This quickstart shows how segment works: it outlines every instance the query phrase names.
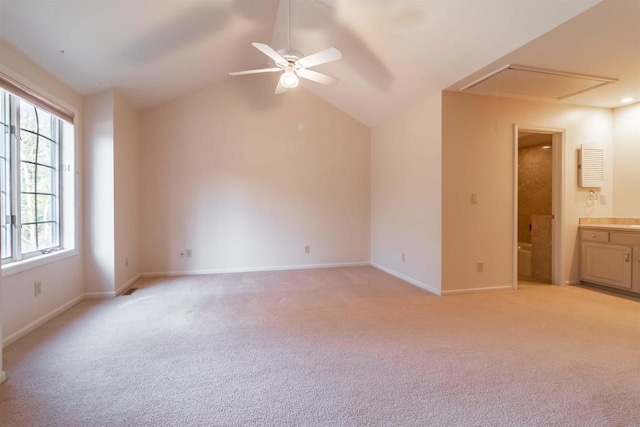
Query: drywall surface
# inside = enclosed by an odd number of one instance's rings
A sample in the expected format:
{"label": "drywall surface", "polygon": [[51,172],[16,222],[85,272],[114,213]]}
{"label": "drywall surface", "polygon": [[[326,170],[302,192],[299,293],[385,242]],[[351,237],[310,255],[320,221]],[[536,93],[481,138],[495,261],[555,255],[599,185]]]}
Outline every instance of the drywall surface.
{"label": "drywall surface", "polygon": [[86,242],[86,293],[96,296],[106,296],[114,292],[115,275],[114,270],[115,255],[114,236],[114,141],[114,89],[109,89],[87,97],[84,101],[85,119],[85,127],[84,131],[86,144],[85,154],[86,176],[85,194]]}
{"label": "drywall surface", "polygon": [[115,292],[122,290],[141,273],[141,208],[140,204],[141,194],[141,113],[125,98],[118,91],[114,91],[114,188],[115,274]]}
{"label": "drywall surface", "polygon": [[[585,202],[589,190],[577,187],[577,150],[581,144],[596,144],[605,148],[605,184],[601,192],[612,195],[611,151],[612,147],[612,114],[611,110],[448,92],[443,93],[443,152],[442,156],[443,186],[442,238],[443,244],[443,291],[482,289],[512,285],[514,238],[513,200],[514,124],[522,128],[548,128],[565,130],[564,164],[564,218],[557,218],[563,230],[563,282],[578,281],[577,225],[579,217],[612,215],[612,204],[610,198],[608,204],[588,207]],[[476,262],[484,260],[484,272],[478,272]],[[478,194],[478,204],[471,204],[471,193]]]}
{"label": "drywall surface", "polygon": [[[147,273],[186,272],[201,272],[369,262],[370,148],[370,129],[300,87],[280,96],[273,95],[277,76],[251,76],[246,78],[233,78],[193,94],[143,112],[142,206],[143,216],[143,271]],[[179,255],[187,249],[192,249],[191,259]]]}
{"label": "drywall surface", "polygon": [[613,111],[614,129],[613,146],[613,215],[620,217],[640,217],[640,102],[632,105],[615,109]]}
{"label": "drywall surface", "polygon": [[371,180],[371,259],[373,264],[439,294],[441,279],[441,153],[442,139],[441,128],[442,108],[442,97],[439,93],[406,110],[372,130]]}
{"label": "drywall surface", "polygon": [[[29,270],[3,277],[1,285],[2,297],[0,308],[0,325],[3,341],[8,337],[14,336],[43,320],[52,313],[59,309],[77,301],[83,296],[83,259],[81,241],[82,219],[78,212],[76,218],[78,222],[76,229],[78,233],[76,247],[79,252],[64,259],[29,269]],[[82,164],[76,160],[82,159],[82,145],[83,101],[80,96],[11,46],[0,40],[0,70],[46,97],[75,112],[76,151],[75,156],[79,173],[77,181],[77,203],[82,207]],[[42,281],[42,295],[34,297],[33,281]]]}

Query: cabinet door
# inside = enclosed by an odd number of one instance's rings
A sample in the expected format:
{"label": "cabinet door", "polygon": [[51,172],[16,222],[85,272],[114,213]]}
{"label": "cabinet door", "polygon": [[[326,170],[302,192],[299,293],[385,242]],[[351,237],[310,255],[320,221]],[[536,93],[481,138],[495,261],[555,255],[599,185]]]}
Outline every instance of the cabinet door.
{"label": "cabinet door", "polygon": [[640,246],[634,246],[633,249],[632,266],[633,264],[632,271],[632,291],[640,293]]}
{"label": "cabinet door", "polygon": [[581,257],[581,280],[598,284],[628,289],[632,288],[632,246],[625,246],[587,242],[582,244]]}

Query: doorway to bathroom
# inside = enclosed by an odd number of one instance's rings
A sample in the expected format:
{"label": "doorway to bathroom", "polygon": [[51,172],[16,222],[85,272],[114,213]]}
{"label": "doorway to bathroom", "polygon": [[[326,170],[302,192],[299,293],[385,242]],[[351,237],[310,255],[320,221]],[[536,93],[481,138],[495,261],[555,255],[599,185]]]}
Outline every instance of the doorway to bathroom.
{"label": "doorway to bathroom", "polygon": [[562,157],[564,141],[564,134],[562,130],[531,128],[519,128],[516,125],[514,135],[514,268],[513,286],[516,290],[518,283],[562,284],[561,230],[562,206]]}

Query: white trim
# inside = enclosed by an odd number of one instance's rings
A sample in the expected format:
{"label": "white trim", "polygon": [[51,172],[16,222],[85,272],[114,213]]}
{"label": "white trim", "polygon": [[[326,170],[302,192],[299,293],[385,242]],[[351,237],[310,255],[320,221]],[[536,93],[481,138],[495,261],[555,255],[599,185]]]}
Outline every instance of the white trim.
{"label": "white trim", "polygon": [[517,290],[518,286],[518,248],[518,212],[519,192],[518,188],[519,184],[519,171],[518,167],[519,155],[519,132],[518,125],[514,123],[513,128],[513,155],[512,162],[513,184],[512,193],[513,201],[512,224],[512,289]]}
{"label": "white trim", "polygon": [[84,296],[87,299],[95,299],[108,298],[112,298],[116,296],[116,292],[92,292],[90,293],[85,293]]}
{"label": "white trim", "polygon": [[0,63],[0,72],[8,76],[31,90],[64,108],[73,113],[74,117],[74,122],[79,116],[79,111],[74,107],[42,87],[34,83],[30,80],[24,77],[10,68]]}
{"label": "white trim", "polygon": [[510,285],[500,286],[486,287],[465,289],[453,290],[448,290],[442,291],[442,296],[453,295],[470,294],[475,293],[492,292],[509,290],[510,291],[515,289]]}
{"label": "white trim", "polygon": [[66,249],[28,259],[13,262],[2,265],[2,277],[7,277],[16,274],[51,263],[60,261],[64,259],[78,255],[78,249]]}
{"label": "white trim", "polygon": [[570,285],[568,286],[575,285],[580,285],[583,283],[579,280],[568,280],[563,283],[563,285]]}
{"label": "white trim", "polygon": [[442,292],[438,289],[428,285],[424,283],[392,270],[381,265],[373,262],[371,262],[370,265],[389,274],[405,281],[411,284],[429,292],[440,296]]}
{"label": "white trim", "polygon": [[2,340],[2,346],[3,348],[18,340],[49,321],[58,315],[74,306],[82,301],[86,296],[81,295],[64,304],[45,315],[34,321],[12,334]]}
{"label": "white trim", "polygon": [[0,384],[4,383],[6,381],[7,377],[5,372],[4,371],[0,371]]}
{"label": "white trim", "polygon": [[266,271],[295,270],[305,269],[328,268],[364,266],[372,265],[367,261],[361,262],[334,263],[322,264],[298,265],[274,266],[255,267],[241,268],[226,268],[218,269],[196,270],[179,271],[157,272],[144,273],[140,274],[140,277],[163,277],[172,276],[195,275],[201,275],[227,273],[257,272]]}
{"label": "white trim", "polygon": [[115,291],[115,295],[117,296],[123,293],[129,289],[132,285],[142,277],[142,274],[137,274],[123,285]]}

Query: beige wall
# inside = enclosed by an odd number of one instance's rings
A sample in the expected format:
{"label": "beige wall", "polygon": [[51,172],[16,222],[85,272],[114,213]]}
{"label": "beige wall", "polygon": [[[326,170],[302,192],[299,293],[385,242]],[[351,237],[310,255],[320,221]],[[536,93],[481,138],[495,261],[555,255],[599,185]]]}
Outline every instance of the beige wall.
{"label": "beige wall", "polygon": [[[0,322],[4,344],[48,319],[52,313],[77,301],[83,294],[83,259],[81,241],[82,220],[80,215],[76,215],[77,220],[78,240],[77,246],[78,253],[64,259],[36,267],[23,272],[3,277],[1,287]],[[74,111],[76,128],[76,151],[75,156],[77,160],[82,159],[82,150],[83,100],[79,95],[6,43],[0,39],[0,70],[63,106]],[[77,182],[77,196],[78,206],[82,206],[82,176],[83,170],[81,162],[77,162],[78,177]],[[34,297],[32,283],[37,280],[42,281],[42,294],[38,297]]]}
{"label": "beige wall", "polygon": [[124,290],[141,272],[141,256],[140,252],[141,226],[140,201],[141,193],[141,113],[115,89],[108,89],[85,98],[85,131],[86,149],[85,162],[91,173],[87,174],[85,215],[87,219],[86,240],[86,294],[93,297],[112,296]]}
{"label": "beige wall", "polygon": [[85,177],[85,210],[86,226],[85,237],[86,243],[85,292],[94,296],[107,295],[114,291],[114,255],[115,251],[114,242],[114,171],[113,167],[114,151],[114,118],[113,114],[114,104],[114,93],[113,89],[109,89],[85,98],[84,103],[84,112],[85,120],[84,137],[86,142],[85,157],[84,162],[88,171]]}
{"label": "beige wall", "polygon": [[141,193],[141,113],[125,98],[118,91],[114,91],[114,191],[115,273],[115,288],[117,293],[125,289],[141,272],[141,209],[140,205]]}
{"label": "beige wall", "polygon": [[[273,96],[276,80],[248,77],[232,79],[144,112],[142,123],[143,142],[142,153],[143,272],[200,272],[302,266],[369,261],[370,148],[370,132],[368,128],[301,88],[281,96]],[[193,258],[179,258],[179,252],[185,249],[193,249]],[[311,253],[304,254],[305,245],[311,245]]]}
{"label": "beige wall", "polygon": [[[612,195],[611,151],[612,145],[612,114],[611,110],[446,92],[443,95],[443,148],[442,159],[443,181],[442,213],[443,293],[498,287],[511,287],[514,268],[513,261],[514,240],[513,231],[513,163],[514,153],[513,130],[514,124],[524,127],[564,129],[566,138],[564,152],[564,222],[559,218],[563,232],[563,282],[578,281],[577,230],[578,218],[585,216],[607,216],[612,214],[611,202],[589,208],[585,205],[588,189],[577,188],[577,148],[582,144],[600,144],[607,151],[605,184],[601,192]],[[484,260],[484,273],[476,272],[476,262]],[[471,193],[478,193],[478,204],[471,204]]]}
{"label": "beige wall", "polygon": [[613,215],[620,217],[640,217],[640,103],[613,110],[614,127],[613,150],[613,180],[614,184],[613,195]]}
{"label": "beige wall", "polygon": [[[371,261],[376,266],[435,293],[440,293],[441,273],[441,135],[442,99],[440,93],[415,105],[372,130],[371,187]],[[406,257],[403,263],[401,255],[404,251]]]}

